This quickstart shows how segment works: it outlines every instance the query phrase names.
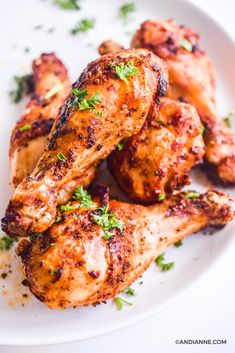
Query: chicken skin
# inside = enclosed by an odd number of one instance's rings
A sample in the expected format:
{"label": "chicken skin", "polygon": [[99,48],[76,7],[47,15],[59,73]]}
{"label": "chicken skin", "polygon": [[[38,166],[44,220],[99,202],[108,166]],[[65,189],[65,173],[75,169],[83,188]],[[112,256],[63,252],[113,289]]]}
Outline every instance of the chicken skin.
{"label": "chicken skin", "polygon": [[29,234],[43,232],[54,222],[58,195],[59,191],[63,185],[80,176],[93,165],[107,157],[117,144],[123,139],[138,133],[143,125],[153,102],[165,93],[167,86],[167,73],[165,64],[151,52],[145,49],[131,49],[104,56],[89,64],[78,80],[73,86],[73,90],[60,110],[49,144],[31,175],[27,177],[18,185],[6,211],[6,215],[2,220],[2,228],[8,235],[28,236]]}
{"label": "chicken skin", "polygon": [[[68,77],[66,68],[62,62],[58,59],[54,53],[42,54],[38,59],[34,60],[32,65],[33,73],[31,79],[33,83],[33,91],[22,117],[20,118],[12,132],[9,155],[11,168],[11,183],[14,188],[28,175],[32,172],[38,161],[48,144],[48,137],[60,107],[65,101],[71,87]],[[93,166],[80,177],[75,179],[63,186],[59,192],[58,199],[58,204],[62,204],[68,201],[78,185],[88,186],[95,177],[97,168]]]}
{"label": "chicken skin", "polygon": [[201,122],[196,110],[193,106],[167,98],[161,98],[159,106],[155,105],[145,124],[139,133],[134,136],[129,138],[113,152],[108,159],[108,165],[111,172],[120,186],[132,200],[144,203],[152,203],[165,197],[165,195],[190,183],[188,173],[192,167],[202,159],[204,154],[204,145],[201,130]]}
{"label": "chicken skin", "polygon": [[[195,198],[188,198],[186,192],[173,196],[162,203],[147,207],[113,200],[108,203],[108,196],[105,192],[98,198],[92,198],[95,202],[92,208],[85,208],[77,201],[69,203],[74,209],[64,213],[61,221],[52,225],[46,232],[37,236],[30,242],[25,239],[18,246],[17,253],[21,256],[28,285],[34,295],[51,308],[66,308],[72,306],[85,306],[100,303],[108,299],[113,298],[132,284],[166,248],[187,236],[208,226],[223,226],[234,217],[234,210],[230,198],[225,194],[215,191],[209,191],[205,194],[199,195]],[[96,217],[101,215],[104,209],[108,209],[109,219],[116,217],[119,223],[119,228],[112,228],[109,240],[105,236],[104,226],[98,224]],[[123,225],[122,230],[120,230],[120,221]]]}
{"label": "chicken skin", "polygon": [[141,26],[132,39],[131,46],[135,48],[147,48],[163,59],[167,63],[169,71],[169,84],[168,97],[175,99],[179,99],[194,105],[197,109],[205,128],[206,159],[209,163],[222,182],[227,183],[235,184],[235,137],[232,131],[218,115],[215,102],[216,75],[213,65],[199,42],[199,35],[183,25],[177,25],[174,20],[160,21],[147,20]]}
{"label": "chicken skin", "polygon": [[71,85],[69,81],[66,68],[62,62],[58,59],[54,53],[42,54],[38,59],[34,60],[32,66],[33,72],[32,77],[33,87],[33,91],[22,117],[17,122],[12,132],[9,155],[10,155],[11,173],[12,184],[15,188],[23,179],[23,178],[31,173],[47,145],[48,141],[48,136],[50,132],[56,116],[60,107],[64,102],[69,92]]}

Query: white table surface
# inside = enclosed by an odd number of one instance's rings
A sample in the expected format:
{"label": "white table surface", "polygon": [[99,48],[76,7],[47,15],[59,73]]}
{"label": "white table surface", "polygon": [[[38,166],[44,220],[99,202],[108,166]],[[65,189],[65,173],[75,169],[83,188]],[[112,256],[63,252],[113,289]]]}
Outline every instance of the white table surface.
{"label": "white table surface", "polygon": [[[177,303],[167,309],[148,319],[132,326],[107,335],[87,340],[67,344],[46,346],[42,347],[14,347],[0,346],[0,353],[60,353],[64,352],[75,353],[115,353],[119,352],[148,353],[160,351],[161,353],[188,352],[192,353],[203,352],[235,352],[235,286],[234,263],[235,243],[225,257],[204,282]],[[213,17],[228,31],[232,34],[235,41],[235,0],[190,0],[209,13]],[[227,345],[180,345],[175,344],[175,339],[227,339]]]}

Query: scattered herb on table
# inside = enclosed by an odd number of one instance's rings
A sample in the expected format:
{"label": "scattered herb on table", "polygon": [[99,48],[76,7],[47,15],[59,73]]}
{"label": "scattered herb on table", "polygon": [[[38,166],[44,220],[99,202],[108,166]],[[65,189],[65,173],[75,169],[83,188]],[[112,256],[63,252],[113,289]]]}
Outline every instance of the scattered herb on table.
{"label": "scattered herb on table", "polygon": [[120,7],[119,12],[119,17],[123,19],[126,22],[128,19],[131,13],[135,12],[136,10],[135,4],[133,3],[127,3],[125,4],[124,4]]}
{"label": "scattered herb on table", "polygon": [[183,244],[184,243],[180,240],[174,243],[175,248],[176,246],[177,248],[182,246]]}
{"label": "scattered herb on table", "polygon": [[179,40],[179,45],[184,49],[189,52],[192,52],[192,47],[193,49],[192,45],[187,39],[183,38]]}
{"label": "scattered herb on table", "polygon": [[131,287],[127,288],[124,292],[126,294],[130,296],[136,296],[137,294],[137,292],[132,288]]}
{"label": "scattered herb on table", "polygon": [[27,124],[23,125],[23,126],[19,128],[19,131],[23,132],[28,131],[32,128],[32,125],[30,124]]}
{"label": "scattered herb on table", "polygon": [[78,4],[78,0],[55,0],[55,3],[60,7],[63,9],[70,10],[80,10],[80,6]]}
{"label": "scattered herb on table", "polygon": [[158,256],[155,260],[156,265],[157,265],[162,272],[165,272],[171,270],[174,266],[174,262],[166,263],[164,263],[165,257],[164,258],[164,253],[162,253],[162,254]]}
{"label": "scattered herb on table", "polygon": [[0,238],[0,251],[12,249],[10,248],[12,247],[14,243],[18,241],[18,238],[14,237],[16,238],[9,237],[8,235],[5,235]]}
{"label": "scattered herb on table", "polygon": [[91,196],[82,186],[76,189],[73,196],[73,199],[80,201],[81,208],[82,207],[84,207],[91,208],[95,206],[95,203],[92,201]]}
{"label": "scattered herb on table", "polygon": [[123,62],[120,63],[120,65],[115,65],[115,63],[111,62],[109,65],[110,67],[115,69],[116,74],[119,78],[127,83],[127,77],[132,77],[138,72],[138,68],[134,66],[133,61],[130,61],[127,65]]}
{"label": "scattered herb on table", "polygon": [[10,94],[14,103],[18,103],[24,96],[28,91],[28,81],[31,76],[29,73],[28,75],[18,76],[14,76],[14,80],[16,85],[16,88],[10,92]]}
{"label": "scattered herb on table", "polygon": [[132,303],[127,301],[120,297],[116,297],[115,299],[114,297],[114,303],[116,304],[117,308],[118,311],[122,310],[123,306],[123,305],[127,305],[130,306],[134,304]]}
{"label": "scattered herb on table", "polygon": [[41,25],[36,25],[34,28],[34,30],[39,30],[43,28],[43,26]]}
{"label": "scattered herb on table", "polygon": [[124,227],[124,223],[120,220],[117,218],[117,214],[113,213],[108,213],[109,206],[107,205],[103,207],[98,209],[97,211],[101,213],[99,214],[94,214],[93,216],[93,220],[94,222],[102,227],[104,231],[104,238],[105,240],[109,240],[113,235],[113,233],[109,230],[116,228],[117,228],[121,231],[122,231]]}
{"label": "scattered herb on table", "polygon": [[86,18],[82,20],[71,30],[71,34],[75,35],[79,33],[85,33],[94,28],[95,24],[95,19],[91,18]]}

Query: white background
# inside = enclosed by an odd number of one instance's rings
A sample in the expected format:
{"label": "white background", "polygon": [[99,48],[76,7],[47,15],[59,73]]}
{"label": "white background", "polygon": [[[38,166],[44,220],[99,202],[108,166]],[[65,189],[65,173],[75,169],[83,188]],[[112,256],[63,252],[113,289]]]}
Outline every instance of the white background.
{"label": "white background", "polygon": [[[148,353],[160,351],[161,353],[188,352],[192,353],[203,352],[235,352],[235,286],[234,275],[235,263],[234,259],[235,245],[206,280],[200,286],[183,298],[176,304],[149,319],[130,327],[111,334],[96,338],[68,344],[39,347],[6,347],[0,346],[0,353],[56,353],[67,352],[72,353],[76,352],[87,353],[107,353],[126,352],[137,353],[148,352]],[[213,17],[232,35],[235,41],[235,0],[190,0],[207,12]],[[175,345],[175,339],[227,339],[227,345],[212,345],[208,346],[196,345]],[[234,72],[230,74],[235,76]]]}

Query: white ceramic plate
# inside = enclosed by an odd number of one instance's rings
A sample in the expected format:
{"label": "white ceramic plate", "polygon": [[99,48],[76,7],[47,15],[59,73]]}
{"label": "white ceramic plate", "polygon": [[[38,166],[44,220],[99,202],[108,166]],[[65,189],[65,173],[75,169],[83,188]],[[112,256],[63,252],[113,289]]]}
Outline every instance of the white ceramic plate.
{"label": "white ceramic plate", "polygon": [[[81,0],[82,11],[68,11],[59,9],[51,0],[41,0],[2,1],[0,19],[2,36],[0,50],[1,92],[1,137],[0,141],[1,159],[1,214],[3,214],[10,195],[8,159],[8,143],[11,130],[23,109],[25,101],[17,105],[11,103],[8,93],[11,87],[12,77],[16,74],[21,75],[30,71],[31,61],[43,52],[55,51],[68,67],[72,80],[76,79],[87,63],[98,56],[96,48],[104,39],[115,39],[128,47],[131,35],[142,21],[149,18],[174,18],[179,22],[190,26],[200,33],[207,50],[213,61],[217,71],[219,80],[217,97],[220,113],[225,115],[235,107],[232,97],[235,91],[235,81],[233,77],[235,57],[234,43],[212,19],[187,2],[171,0],[134,0],[138,11],[132,15],[132,20],[125,25],[117,17],[118,9],[123,2],[119,0]],[[13,272],[4,280],[0,279],[0,304],[1,308],[0,323],[0,344],[17,345],[43,344],[63,342],[82,339],[103,334],[131,324],[161,310],[181,296],[212,268],[234,239],[232,232],[234,224],[232,223],[212,236],[197,234],[185,239],[183,247],[168,249],[166,258],[176,263],[175,268],[168,273],[160,273],[153,265],[134,286],[139,295],[131,300],[135,304],[118,312],[111,301],[106,304],[87,308],[63,310],[50,310],[35,299],[22,299],[22,295],[28,291],[21,286],[22,276],[19,271],[19,260],[10,252],[6,254],[1,253],[0,273],[4,272],[5,263],[12,262]],[[94,17],[96,21],[95,29],[87,34],[71,36],[68,31],[83,17]],[[201,173],[195,177],[197,189],[202,190],[210,185]],[[42,25],[42,29],[34,30],[36,25]],[[49,28],[55,28],[54,32],[48,33]],[[30,48],[30,52],[26,53],[24,48]],[[24,302],[24,307],[18,304]],[[235,195],[234,190],[229,191]],[[109,184],[114,182],[109,179]]]}

